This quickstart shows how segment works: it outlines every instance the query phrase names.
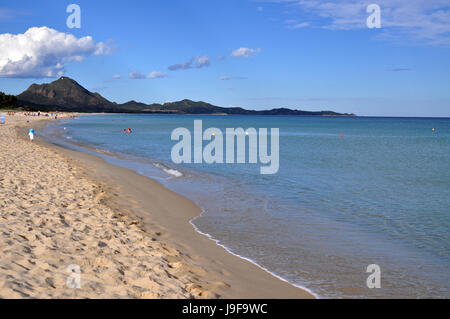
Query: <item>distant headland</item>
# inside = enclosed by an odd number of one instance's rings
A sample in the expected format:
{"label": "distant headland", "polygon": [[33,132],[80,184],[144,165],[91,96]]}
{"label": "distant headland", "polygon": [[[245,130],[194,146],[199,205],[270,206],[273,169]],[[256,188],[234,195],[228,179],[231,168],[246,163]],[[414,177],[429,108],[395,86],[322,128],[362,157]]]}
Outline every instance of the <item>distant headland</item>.
{"label": "distant headland", "polygon": [[15,97],[3,94],[4,99],[9,102],[3,103],[3,107],[8,106],[33,111],[57,111],[74,112],[97,113],[139,113],[188,114],[207,114],[230,115],[273,115],[296,116],[356,116],[355,114],[339,113],[332,111],[311,111],[295,110],[287,108],[276,108],[269,110],[249,110],[238,107],[221,107],[200,101],[197,102],[186,99],[181,101],[161,104],[148,104],[132,101],[121,104],[109,101],[98,93],[91,92],[72,79],[64,76],[57,80],[48,84],[32,84],[27,90]]}

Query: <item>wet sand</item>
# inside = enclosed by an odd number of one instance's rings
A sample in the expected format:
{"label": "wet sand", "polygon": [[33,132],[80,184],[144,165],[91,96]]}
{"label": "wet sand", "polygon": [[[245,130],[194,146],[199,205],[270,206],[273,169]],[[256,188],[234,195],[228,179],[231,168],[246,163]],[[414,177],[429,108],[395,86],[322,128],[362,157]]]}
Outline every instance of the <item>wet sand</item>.
{"label": "wet sand", "polygon": [[[0,249],[2,253],[0,264],[0,297],[7,298],[258,298],[313,298],[311,294],[274,277],[254,264],[233,255],[206,237],[196,232],[189,221],[200,214],[201,210],[191,201],[165,188],[157,182],[127,169],[108,164],[99,157],[66,149],[49,144],[41,139],[38,130],[35,144],[26,140],[28,128],[42,126],[46,121],[35,122],[38,118],[10,117],[6,116],[7,125],[0,125],[0,205],[1,212],[0,233]],[[68,265],[79,265],[81,270],[81,289],[67,288]]]}

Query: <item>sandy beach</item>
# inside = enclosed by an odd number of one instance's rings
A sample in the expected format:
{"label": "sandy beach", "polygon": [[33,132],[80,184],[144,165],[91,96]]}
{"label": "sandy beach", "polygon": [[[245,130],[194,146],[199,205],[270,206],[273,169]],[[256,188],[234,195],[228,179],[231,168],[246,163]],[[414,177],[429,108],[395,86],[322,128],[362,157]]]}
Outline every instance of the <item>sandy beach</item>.
{"label": "sandy beach", "polygon": [[[0,263],[0,298],[313,298],[311,294],[276,278],[252,263],[232,255],[209,239],[195,231],[189,221],[200,214],[201,210],[189,200],[163,187],[155,181],[137,174],[133,171],[108,164],[98,157],[50,145],[39,137],[39,129],[47,122],[40,117],[6,116],[6,124],[0,126],[0,248],[2,256]],[[80,269],[80,287],[74,288],[67,283],[74,265]],[[32,143],[27,140],[27,132],[32,126],[37,132],[37,139]]]}

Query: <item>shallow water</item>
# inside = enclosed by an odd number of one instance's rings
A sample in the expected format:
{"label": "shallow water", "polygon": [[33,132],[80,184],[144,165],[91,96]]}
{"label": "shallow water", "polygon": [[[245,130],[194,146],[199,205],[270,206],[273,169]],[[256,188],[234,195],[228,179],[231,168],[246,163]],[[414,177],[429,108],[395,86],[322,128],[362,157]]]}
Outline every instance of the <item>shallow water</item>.
{"label": "shallow water", "polygon": [[[234,253],[250,259],[264,268],[294,284],[305,287],[322,297],[450,297],[449,271],[450,263],[450,119],[390,118],[332,118],[298,117],[159,115],[103,115],[99,116],[83,116],[76,120],[64,121],[47,129],[46,135],[55,130],[60,130],[66,142],[79,142],[116,155],[106,159],[145,175],[156,178],[166,186],[195,201],[206,212],[192,222],[198,230],[209,235]],[[170,159],[171,148],[176,142],[170,140],[171,131],[180,126],[192,130],[195,119],[203,119],[203,127],[232,128],[280,128],[280,169],[276,175],[260,175],[260,164],[174,164]],[[381,289],[369,289],[366,285],[368,264],[378,264],[381,268]],[[133,128],[133,134],[123,134],[123,128]]]}

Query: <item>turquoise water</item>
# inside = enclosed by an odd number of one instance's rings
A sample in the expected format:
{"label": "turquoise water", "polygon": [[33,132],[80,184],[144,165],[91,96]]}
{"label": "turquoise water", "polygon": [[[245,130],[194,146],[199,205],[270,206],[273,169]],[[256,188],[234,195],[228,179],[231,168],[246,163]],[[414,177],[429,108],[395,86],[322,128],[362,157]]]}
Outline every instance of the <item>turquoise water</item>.
{"label": "turquoise water", "polygon": [[[450,297],[450,119],[390,118],[331,118],[297,117],[157,115],[102,115],[98,116],[83,116],[76,120],[59,122],[57,129],[62,130],[65,142],[79,142],[116,155],[106,157],[117,164],[132,168],[142,174],[158,179],[161,183],[193,200],[204,210],[203,214],[192,222],[199,231],[209,235],[232,252],[249,259],[276,275],[292,283],[309,289],[321,297]],[[176,142],[169,140],[173,129],[183,126],[193,131],[193,121],[203,119],[203,127],[232,128],[280,128],[280,169],[276,175],[259,175],[260,164],[174,164],[170,159],[171,148]],[[381,289],[369,289],[366,285],[368,264],[378,264],[381,269]],[[122,130],[129,127],[133,129],[133,134],[123,134]]]}

